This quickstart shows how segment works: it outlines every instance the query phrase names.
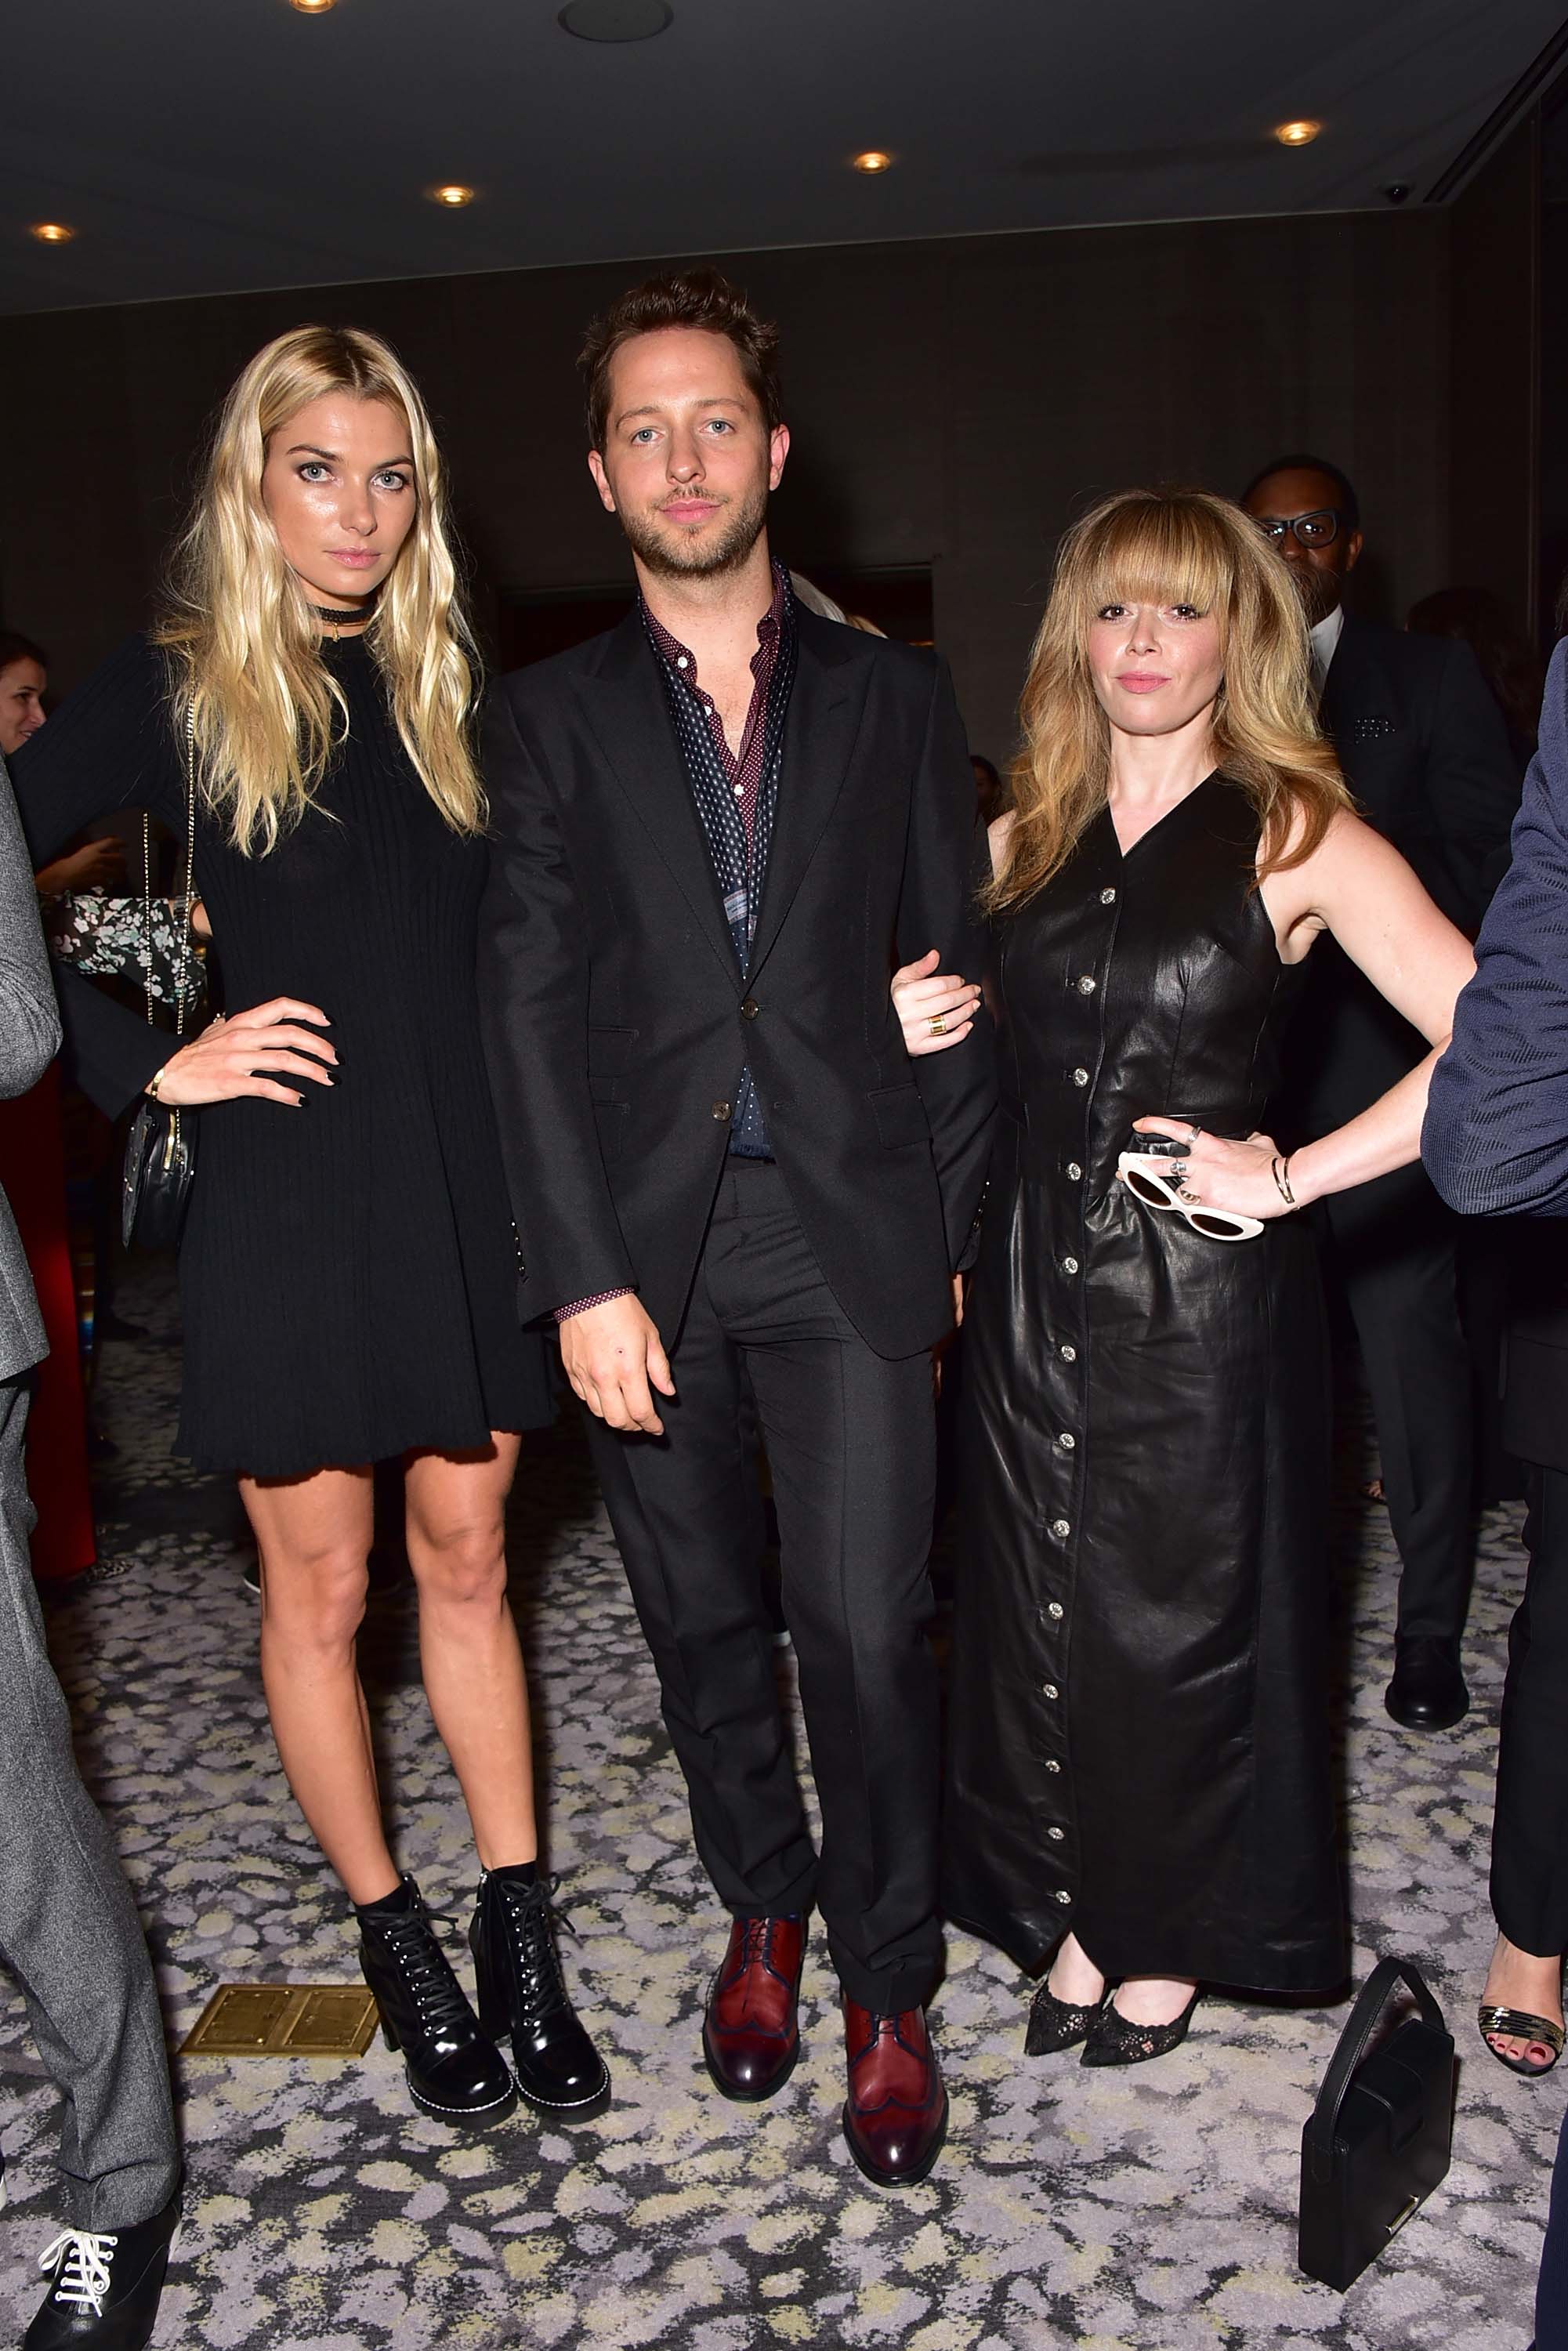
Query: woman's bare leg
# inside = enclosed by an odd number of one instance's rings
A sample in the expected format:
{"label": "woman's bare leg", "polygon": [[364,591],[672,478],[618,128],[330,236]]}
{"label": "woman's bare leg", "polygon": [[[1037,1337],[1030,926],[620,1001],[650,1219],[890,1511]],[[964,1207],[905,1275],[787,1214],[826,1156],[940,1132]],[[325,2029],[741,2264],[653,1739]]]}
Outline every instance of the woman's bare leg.
{"label": "woman's bare leg", "polygon": [[507,1595],[504,1511],[520,1447],[517,1436],[497,1433],[484,1450],[451,1456],[424,1451],[407,1456],[405,1477],[406,1546],[419,1592],[421,1651],[425,1687],[434,1722],[455,1768],[486,1870],[532,1861],[537,1857],[528,1708],[520,1647]]}
{"label": "woman's bare leg", "polygon": [[[1153,2026],[1175,2022],[1186,2007],[1196,1987],[1194,1980],[1143,1976],[1124,1977],[1114,1997],[1114,2007],[1131,2023]],[[1069,1933],[1058,1949],[1047,1980],[1052,1996],[1073,2006],[1093,2006],[1103,1996],[1106,1979],[1084,1952],[1075,1935]]]}
{"label": "woman's bare leg", "polygon": [[371,1478],[368,1468],[322,1470],[298,1480],[240,1479],[240,1492],[257,1541],[261,1570],[261,1667],[272,1727],[289,1786],[322,1850],[354,1904],[369,1904],[392,1892],[399,1880],[382,1829],[365,1701],[357,1671],[356,1641],[364,1609],[373,1520]]}

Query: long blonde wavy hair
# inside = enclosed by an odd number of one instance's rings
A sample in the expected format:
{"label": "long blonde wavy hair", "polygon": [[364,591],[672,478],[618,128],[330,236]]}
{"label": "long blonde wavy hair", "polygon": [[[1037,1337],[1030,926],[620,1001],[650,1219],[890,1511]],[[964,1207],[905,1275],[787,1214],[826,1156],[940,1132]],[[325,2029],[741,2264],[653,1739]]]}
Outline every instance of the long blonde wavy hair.
{"label": "long blonde wavy hair", "polygon": [[203,794],[242,853],[267,853],[310,807],[334,741],[348,726],[347,701],[323,661],[308,590],[287,563],[261,496],[268,438],[306,403],[332,392],[387,402],[406,419],[414,477],[415,519],[380,593],[365,638],[385,684],[397,732],[427,791],[454,831],[471,835],[483,828],[486,806],[470,738],[477,669],[448,534],[441,460],[427,413],[414,384],[386,343],[361,329],[304,326],[274,340],[252,358],[231,389],[217,419],[194,508],[173,558],[167,614],[154,634],[172,654],[172,690],[180,736],[192,711]]}
{"label": "long blonde wavy hair", "polygon": [[1332,749],[1318,731],[1312,701],[1308,627],[1284,561],[1236,505],[1201,490],[1132,490],[1107,498],[1076,522],[1061,545],[1050,599],[1035,641],[1019,708],[1023,745],[1010,770],[1015,816],[1002,868],[985,895],[992,912],[1018,908],[1061,870],[1106,801],[1110,772],[1110,723],[1094,689],[1088,660],[1088,624],[1108,602],[1186,603],[1218,615],[1223,676],[1212,716],[1213,765],[1251,799],[1261,827],[1259,876],[1302,862],[1322,841],[1336,812],[1352,805]]}

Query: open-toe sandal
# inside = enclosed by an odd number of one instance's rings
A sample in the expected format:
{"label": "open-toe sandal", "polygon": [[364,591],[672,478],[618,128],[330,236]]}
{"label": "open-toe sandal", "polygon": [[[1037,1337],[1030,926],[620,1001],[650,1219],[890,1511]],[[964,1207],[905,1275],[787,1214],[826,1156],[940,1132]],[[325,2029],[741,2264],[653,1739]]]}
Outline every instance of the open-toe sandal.
{"label": "open-toe sandal", "polygon": [[[1478,2011],[1478,2027],[1490,2053],[1511,2072],[1531,2079],[1542,2077],[1553,2068],[1564,2046],[1564,2027],[1542,2017],[1504,2005],[1482,2002]],[[1543,2044],[1552,2049],[1552,2057],[1543,2064],[1531,2064],[1523,2056],[1511,2056],[1495,2048],[1488,2036],[1495,2034]]]}

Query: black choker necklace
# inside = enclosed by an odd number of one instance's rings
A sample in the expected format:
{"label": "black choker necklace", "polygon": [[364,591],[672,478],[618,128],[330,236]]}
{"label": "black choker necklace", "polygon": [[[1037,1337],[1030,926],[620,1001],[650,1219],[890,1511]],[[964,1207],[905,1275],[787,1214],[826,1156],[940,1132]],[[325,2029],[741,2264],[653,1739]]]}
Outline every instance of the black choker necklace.
{"label": "black choker necklace", "polygon": [[368,611],[346,610],[320,607],[311,604],[307,607],[317,619],[330,628],[335,640],[340,640],[342,624],[347,623],[361,625],[366,623],[371,616]]}

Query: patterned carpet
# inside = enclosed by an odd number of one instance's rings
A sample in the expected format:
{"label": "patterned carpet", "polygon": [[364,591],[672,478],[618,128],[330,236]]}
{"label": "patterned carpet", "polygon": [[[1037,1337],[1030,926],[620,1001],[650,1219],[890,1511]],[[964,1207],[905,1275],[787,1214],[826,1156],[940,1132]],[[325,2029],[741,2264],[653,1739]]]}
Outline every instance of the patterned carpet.
{"label": "patterned carpet", "polygon": [[[520,2113],[490,2137],[466,2143],[408,2108],[398,2062],[377,2042],[364,2061],[188,2062],[179,2084],[190,2170],[187,2220],[155,2340],[163,2351],[487,2351],[505,2345],[586,2351],[866,2346],[902,2351],[1525,2351],[1548,2179],[1568,2069],[1541,2087],[1513,2080],[1481,2051],[1469,2020],[1490,1946],[1485,1867],[1504,1629],[1520,1576],[1516,1508],[1488,1516],[1466,1663],[1478,1704],[1460,1732],[1426,1739],[1398,1732],[1381,1710],[1396,1572],[1384,1514],[1345,1500],[1340,1571],[1347,1653],[1344,1779],[1357,1972],[1391,1949],[1419,1958],[1448,2014],[1463,2055],[1454,2169],[1380,2265],[1344,2297],[1302,2281],[1293,2266],[1298,2134],[1345,2010],[1206,2003],[1185,2049],[1146,2070],[1090,2073],[1069,2058],[1021,2062],[1024,1982],[1000,1955],[957,1937],[934,2016],[954,2098],[949,2147],[930,2183],[901,2199],[872,2190],[852,2168],[836,2126],[843,2084],[832,1985],[820,1945],[807,1959],[804,2059],[779,2100],[759,2112],[728,2106],[710,2090],[696,2054],[701,1997],[725,1931],[692,1859],[683,1792],[656,1710],[655,1687],[580,1447],[569,1433],[525,1453],[512,1549],[549,1790],[551,1857],[577,1929],[568,1963],[615,2072],[611,2113],[569,2137]],[[106,1349],[100,1415],[121,1448],[102,1489],[109,1573],[51,1615],[51,1642],[76,1712],[84,1768],[118,1834],[152,1938],[172,2041],[223,1978],[348,1979],[353,1969],[342,1908],[288,1800],[266,1729],[234,1502],[169,1458],[177,1358],[168,1284],[146,1274],[122,1301],[155,1338]],[[418,1690],[406,1586],[377,1599],[365,1656],[399,1852],[434,1901],[465,1914],[475,1874],[455,1790]],[[0,2226],[0,2336],[16,2342],[38,2295],[31,2265],[53,2230],[53,2099],[26,2043],[18,2002],[0,1997],[0,2126],[13,2201]]]}

